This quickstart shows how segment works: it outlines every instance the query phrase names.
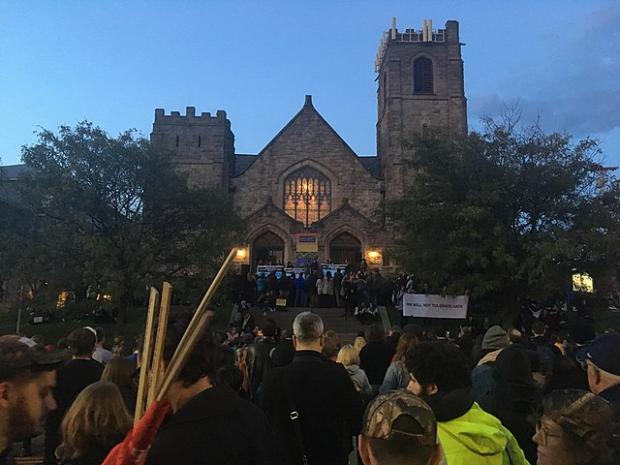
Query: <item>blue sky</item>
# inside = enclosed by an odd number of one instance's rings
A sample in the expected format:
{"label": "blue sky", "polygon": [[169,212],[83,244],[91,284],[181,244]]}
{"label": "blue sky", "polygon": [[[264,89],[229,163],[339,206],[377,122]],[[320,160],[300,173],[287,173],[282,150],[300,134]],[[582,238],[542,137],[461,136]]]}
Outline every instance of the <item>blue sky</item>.
{"label": "blue sky", "polygon": [[313,94],[314,105],[359,155],[375,154],[376,87],[373,63],[381,32],[389,28],[391,17],[396,15],[399,28],[420,28],[424,18],[433,19],[433,28],[442,27],[448,18],[460,21],[470,126],[475,129],[482,114],[496,115],[503,105],[519,102],[524,121],[539,117],[545,130],[566,131],[578,137],[589,135],[600,139],[607,164],[620,165],[620,3],[613,1],[536,0],[486,1],[265,1],[21,1],[0,1],[0,164],[18,164],[21,145],[36,142],[34,131],[41,127],[50,129],[88,119],[114,135],[131,127],[148,136],[156,107],[184,111],[186,106],[195,106],[197,112],[225,109],[232,123],[238,153],[257,153],[302,106],[305,94]]}

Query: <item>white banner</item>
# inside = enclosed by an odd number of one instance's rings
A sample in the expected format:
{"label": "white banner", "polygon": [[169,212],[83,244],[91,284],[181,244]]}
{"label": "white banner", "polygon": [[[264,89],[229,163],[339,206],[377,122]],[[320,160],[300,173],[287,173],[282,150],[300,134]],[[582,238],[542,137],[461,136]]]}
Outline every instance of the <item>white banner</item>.
{"label": "white banner", "polygon": [[468,296],[445,296],[426,294],[403,294],[403,315],[408,316],[430,318],[461,319],[465,319],[467,314],[468,302]]}

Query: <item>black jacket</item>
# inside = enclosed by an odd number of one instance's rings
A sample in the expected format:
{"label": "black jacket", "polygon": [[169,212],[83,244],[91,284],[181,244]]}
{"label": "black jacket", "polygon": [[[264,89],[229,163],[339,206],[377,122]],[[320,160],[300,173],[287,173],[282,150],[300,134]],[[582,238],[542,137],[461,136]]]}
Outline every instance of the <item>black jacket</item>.
{"label": "black jacket", "polygon": [[191,399],[177,412],[166,419],[161,427],[149,452],[146,465],[242,465],[249,464],[263,465],[274,464],[271,432],[264,414],[256,406],[241,398],[226,386],[216,386],[200,393]]}
{"label": "black jacket", "polygon": [[69,361],[63,366],[57,370],[56,385],[53,391],[57,405],[57,409],[50,412],[47,416],[45,430],[45,441],[44,464],[47,465],[56,464],[55,451],[60,442],[59,432],[58,431],[63,417],[78,395],[85,387],[100,380],[101,375],[103,371],[103,365],[92,359],[75,359]]}
{"label": "black jacket", "polygon": [[395,352],[387,343],[374,342],[370,342],[364,346],[360,352],[360,367],[366,374],[371,385],[381,385],[384,379],[387,370],[390,364]]}
{"label": "black jacket", "polygon": [[351,447],[351,436],[359,433],[361,429],[363,406],[361,399],[344,367],[323,357],[320,353],[313,351],[298,351],[291,365],[272,369],[262,385],[260,402],[272,425],[276,434],[276,444],[282,459],[281,463],[287,465],[296,465],[301,463],[301,456],[299,444],[293,423],[290,419],[290,413],[293,409],[298,411],[304,450],[310,465],[344,465],[348,463],[347,456]]}

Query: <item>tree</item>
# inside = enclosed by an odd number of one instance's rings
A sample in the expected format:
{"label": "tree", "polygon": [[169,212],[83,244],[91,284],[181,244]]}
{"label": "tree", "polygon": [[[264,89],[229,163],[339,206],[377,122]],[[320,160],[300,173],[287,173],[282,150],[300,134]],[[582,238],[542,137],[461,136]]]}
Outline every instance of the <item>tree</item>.
{"label": "tree", "polygon": [[388,204],[388,214],[400,236],[394,252],[408,270],[413,271],[417,278],[435,291],[451,293],[469,292],[473,297],[494,305],[513,306],[525,298],[545,299],[563,291],[573,270],[595,273],[618,272],[620,261],[620,188],[617,180],[595,160],[601,155],[597,143],[589,138],[572,144],[571,137],[559,134],[544,134],[537,126],[516,130],[515,121],[508,118],[499,124],[487,120],[487,130],[482,134],[474,133],[461,137],[436,131],[418,138],[406,146],[416,173],[411,187],[402,200]]}
{"label": "tree", "polygon": [[[63,125],[57,134],[47,130],[41,130],[37,144],[23,147],[22,158],[31,171],[19,181],[19,201],[24,221],[32,233],[20,236],[20,228],[13,228],[15,243],[12,250],[34,247],[37,259],[44,264],[45,279],[84,296],[88,287],[97,284],[112,291],[122,311],[130,304],[136,292],[143,296],[146,284],[187,276],[204,280],[239,236],[243,224],[232,211],[230,198],[224,190],[189,189],[185,179],[174,170],[169,154],[157,149],[128,130],[114,138],[88,122],[81,122],[74,129]],[[20,265],[25,269],[32,269],[34,257],[24,257]]]}

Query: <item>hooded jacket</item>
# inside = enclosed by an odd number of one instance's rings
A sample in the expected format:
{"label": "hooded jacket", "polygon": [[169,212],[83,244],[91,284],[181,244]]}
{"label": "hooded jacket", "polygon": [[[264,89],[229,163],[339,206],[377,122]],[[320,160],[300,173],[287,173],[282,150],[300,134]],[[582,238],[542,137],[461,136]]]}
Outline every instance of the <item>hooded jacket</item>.
{"label": "hooded jacket", "polygon": [[360,369],[358,365],[348,365],[346,369],[356,389],[364,399],[369,398],[372,394],[372,389],[370,385],[369,381],[364,371]]}
{"label": "hooded jacket", "polygon": [[443,449],[446,461],[450,465],[530,465],[513,435],[501,423],[498,419],[482,410],[472,399],[470,388],[452,391],[444,394],[440,393],[425,398],[435,413],[438,421],[438,436]]}

